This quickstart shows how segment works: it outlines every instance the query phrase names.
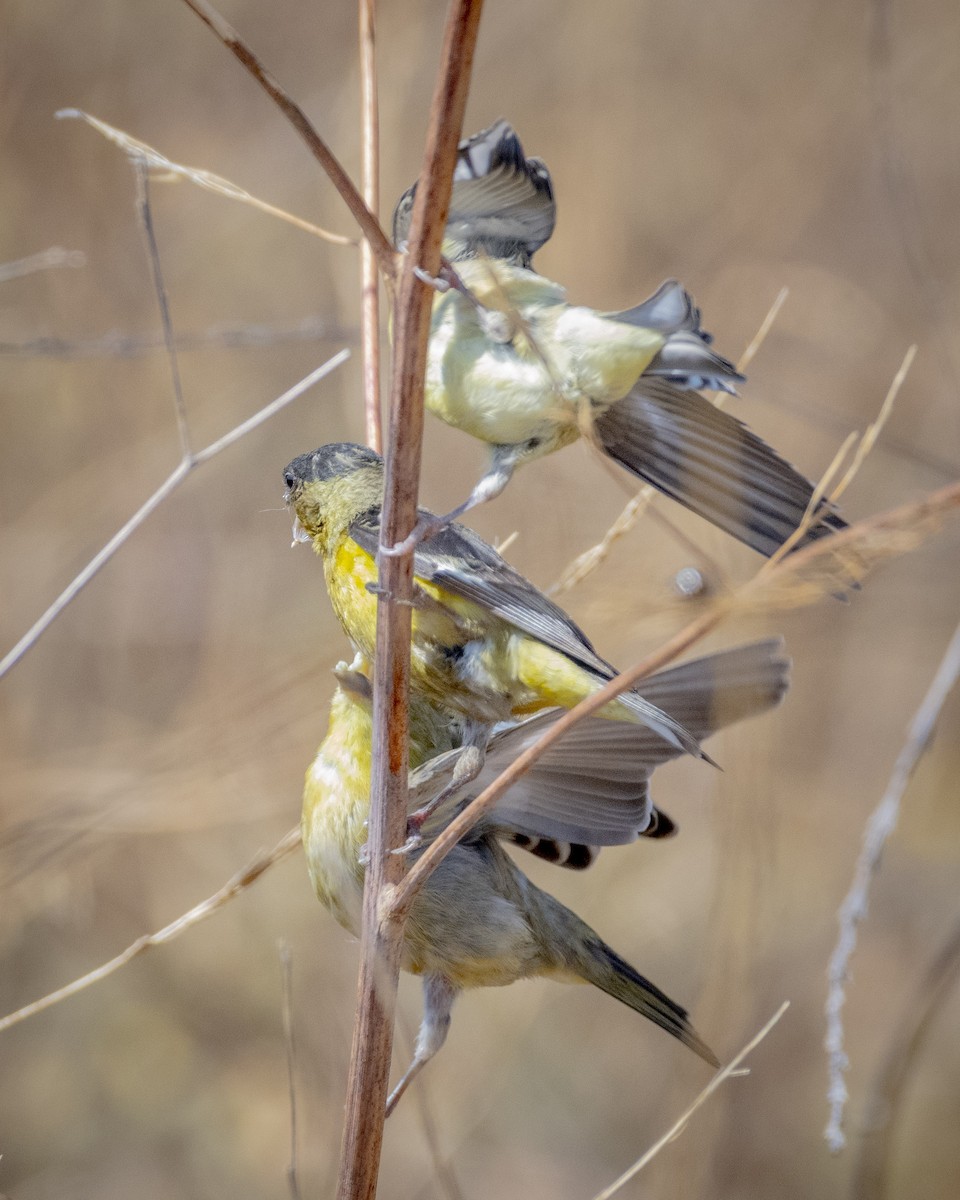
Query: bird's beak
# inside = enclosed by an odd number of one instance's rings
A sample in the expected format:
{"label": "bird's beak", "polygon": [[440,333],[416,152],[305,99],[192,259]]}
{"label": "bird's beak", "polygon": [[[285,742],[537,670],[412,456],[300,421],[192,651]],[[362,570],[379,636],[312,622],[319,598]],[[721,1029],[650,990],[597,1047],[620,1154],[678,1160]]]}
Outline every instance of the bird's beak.
{"label": "bird's beak", "polygon": [[298,516],[295,513],[292,528],[292,537],[291,548],[295,548],[298,543],[309,542],[311,541],[310,536],[301,523]]}

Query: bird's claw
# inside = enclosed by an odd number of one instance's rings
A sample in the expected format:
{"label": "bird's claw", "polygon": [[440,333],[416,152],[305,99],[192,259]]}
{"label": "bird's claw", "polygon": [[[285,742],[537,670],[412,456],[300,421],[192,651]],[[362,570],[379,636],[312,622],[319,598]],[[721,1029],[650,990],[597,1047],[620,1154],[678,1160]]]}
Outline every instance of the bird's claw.
{"label": "bird's claw", "polygon": [[415,265],[413,272],[416,278],[441,294],[449,291],[452,285],[451,281],[442,275],[438,276],[432,275],[423,268]]}
{"label": "bird's claw", "polygon": [[423,838],[419,828],[413,826],[413,821],[408,821],[408,836],[405,842],[400,846],[391,851],[394,856],[404,857],[408,855],[421,847],[423,843]]}
{"label": "bird's claw", "polygon": [[388,557],[398,557],[415,549],[422,541],[427,540],[443,529],[450,521],[445,518],[432,517],[434,518],[419,520],[409,535],[401,541],[389,547],[380,547],[380,553]]}

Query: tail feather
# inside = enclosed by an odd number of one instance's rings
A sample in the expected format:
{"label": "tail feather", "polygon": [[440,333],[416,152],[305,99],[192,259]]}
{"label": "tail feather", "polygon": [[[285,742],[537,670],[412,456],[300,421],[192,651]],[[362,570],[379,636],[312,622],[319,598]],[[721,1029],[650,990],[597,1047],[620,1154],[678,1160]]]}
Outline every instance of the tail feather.
{"label": "tail feather", "polygon": [[687,1011],[640,974],[608,946],[598,938],[593,948],[598,966],[596,974],[588,981],[649,1019],[675,1037],[712,1066],[719,1067],[720,1063],[717,1057],[692,1026]]}
{"label": "tail feather", "polygon": [[[498,832],[505,840],[552,864],[573,870],[586,870],[596,861],[602,847],[581,842],[564,841],[551,836],[537,836],[521,831],[500,828]],[[652,805],[649,822],[642,830],[637,831],[636,836],[659,840],[675,836],[678,831],[677,825],[668,815]]]}
{"label": "tail feather", "polygon": [[559,902],[545,893],[540,893],[548,910],[544,915],[547,928],[551,930],[550,947],[557,965],[612,996],[665,1030],[714,1067],[720,1066],[718,1059],[692,1026],[687,1011],[640,974],[614,951],[583,921]]}
{"label": "tail feather", "polygon": [[744,382],[745,378],[732,363],[712,349],[699,331],[683,331],[671,335],[644,372],[646,377],[667,379],[676,386],[688,390],[710,389],[735,394],[737,385]]}
{"label": "tail feather", "polygon": [[644,372],[644,376],[667,379],[679,388],[720,390],[732,393],[744,379],[733,364],[711,348],[712,336],[700,328],[700,312],[691,297],[676,280],[667,280],[650,298],[631,309],[612,315],[615,320],[653,330],[665,335],[665,344]]}
{"label": "tail feather", "polygon": [[[766,556],[771,555],[801,523],[812,497],[815,486],[743,424],[695,392],[681,390],[664,381],[643,376],[628,395],[595,420],[594,430],[605,452],[643,480]],[[797,545],[805,545],[829,533],[845,528],[847,523],[823,500],[814,523]]]}
{"label": "tail feather", "polygon": [[630,309],[612,315],[614,319],[629,324],[654,330],[669,335],[685,330],[695,332],[707,343],[712,340],[710,335],[700,329],[700,311],[696,306],[692,297],[677,280],[671,279],[664,282],[651,297]]}

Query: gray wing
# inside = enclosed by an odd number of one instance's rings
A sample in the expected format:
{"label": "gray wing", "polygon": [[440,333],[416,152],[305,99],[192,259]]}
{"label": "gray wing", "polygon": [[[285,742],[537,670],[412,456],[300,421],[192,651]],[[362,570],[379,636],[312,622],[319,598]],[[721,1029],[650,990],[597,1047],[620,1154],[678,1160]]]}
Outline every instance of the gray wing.
{"label": "gray wing", "polygon": [[[483,540],[467,528],[453,522],[419,544],[415,552],[414,569],[415,575],[483,608],[530,637],[555,650],[593,674],[599,682],[612,679],[618,672],[598,655],[584,633],[567,614],[513,568]],[[681,725],[633,690],[622,694],[620,702],[672,748],[705,759],[696,739]],[[369,554],[376,555],[379,538],[380,510],[374,509],[358,518],[350,527],[350,536]],[[422,509],[421,516],[433,516]]]}
{"label": "gray wing", "polygon": [[[770,556],[800,524],[813,495],[814,485],[737,419],[694,391],[682,390],[663,380],[643,376],[626,397],[616,403],[594,422],[594,430],[606,453],[640,478],[762,554]],[[810,527],[800,545],[846,527],[846,523],[825,500],[818,510],[818,523]]]}
{"label": "gray wing", "polygon": [[[511,566],[488,544],[465,526],[452,523],[419,544],[415,552],[414,571],[416,576],[443,587],[459,597],[473,602],[536,639],[556,649],[589,670],[610,679],[615,673],[614,668],[599,656],[585,635],[570,617]],[[379,542],[380,512],[378,507],[360,516],[350,527],[350,535],[365,551],[375,557]],[[419,510],[419,516],[432,517],[426,510]]]}
{"label": "gray wing", "polygon": [[745,378],[735,366],[712,348],[712,336],[700,328],[700,312],[691,297],[676,280],[667,280],[649,299],[631,309],[609,315],[614,320],[658,331],[667,337],[664,345],[643,373],[647,378],[664,378],[679,388],[720,390],[732,393]]}
{"label": "gray wing", "polygon": [[[655,767],[680,754],[643,726],[592,718],[578,724],[548,751],[497,803],[480,827],[564,866],[585,867],[595,858],[598,847],[630,843],[640,836],[665,836],[674,831],[673,823],[653,806],[647,785]],[[783,653],[783,640],[774,638],[724,651],[665,670],[639,686],[643,695],[702,739],[737,721],[767,711],[780,703],[789,685],[790,662]],[[434,834],[563,714],[553,709],[499,731],[490,740],[483,770],[467,791],[435,815]]]}

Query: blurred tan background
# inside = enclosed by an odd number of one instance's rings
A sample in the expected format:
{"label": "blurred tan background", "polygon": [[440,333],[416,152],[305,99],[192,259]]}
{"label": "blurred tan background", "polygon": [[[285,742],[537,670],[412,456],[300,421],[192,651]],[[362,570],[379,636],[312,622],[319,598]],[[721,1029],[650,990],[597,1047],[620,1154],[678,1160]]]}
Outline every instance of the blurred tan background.
{"label": "blurred tan background", "polygon": [[[554,173],[560,224],[537,264],[580,301],[612,309],[635,303],[671,274],[692,289],[723,353],[739,355],[782,286],[791,293],[734,410],[814,477],[847,434],[873,418],[909,343],[921,347],[890,423],[843,506],[851,519],[916,498],[960,473],[957,196],[960,9],[945,0],[867,4],[512,3],[490,0],[482,27],[466,131],[506,115]],[[683,763],[656,777],[656,798],[682,825],[677,840],[610,852],[585,876],[524,864],[691,1012],[720,1055],[732,1055],[785,998],[793,1008],[752,1059],[752,1077],[731,1082],[623,1195],[664,1198],[848,1197],[875,1079],[909,1001],[958,919],[960,696],[951,698],[876,881],[847,999],[851,1148],[835,1159],[825,1149],[824,974],[862,831],[958,616],[960,525],[956,520],[910,557],[884,567],[852,601],[723,628],[712,645],[782,631],[795,662],[793,690],[783,708],[710,744],[725,772]],[[327,440],[362,439],[357,360],[195,474],[129,542],[0,686],[0,1010],[7,1012],[82,973],[199,901],[297,820],[303,771],[325,729],[330,667],[348,652],[309,551],[290,551],[280,472],[290,458]],[[86,254],[86,267],[41,272],[0,285],[2,373],[0,649],[4,652],[175,465],[179,454],[167,358],[147,348],[160,329],[127,161],[88,127],[52,115],[74,105],[318,223],[352,234],[345,209],[278,112],[182,4],[13,2],[1,44],[0,262],[59,245]],[[0,1191],[18,1200],[285,1196],[290,1126],[277,939],[291,946],[302,1194],[333,1191],[358,951],[314,900],[298,853],[212,920],[60,1007],[0,1036]],[[462,999],[448,1044],[386,1131],[383,1197],[455,1196],[429,1149],[417,1096],[428,1098],[440,1159],[450,1159],[462,1196],[591,1197],[663,1132],[707,1079],[701,1063],[634,1014],[602,995],[542,982]],[[186,184],[154,183],[154,216],[177,334],[198,340],[180,359],[193,444],[211,442],[356,337],[357,256]],[[350,170],[359,169],[354,6],[232,0],[223,11],[306,109]],[[528,468],[472,523],[491,540],[519,532],[510,560],[543,587],[604,532],[629,494],[578,446]],[[627,666],[699,610],[673,593],[672,576],[696,555],[648,517],[565,603],[610,659]],[[960,1195],[960,990],[945,1002],[912,1066],[889,1138],[888,1196],[940,1199]],[[418,169],[444,6],[391,1],[380,10],[384,216]],[[422,496],[440,511],[460,500],[485,460],[480,446],[430,422]],[[673,507],[659,506],[732,581],[747,578],[759,560]],[[224,330],[272,330],[263,346],[222,345]],[[419,1019],[419,985],[401,987],[407,1025]],[[125,357],[104,348],[108,334],[137,341]]]}

